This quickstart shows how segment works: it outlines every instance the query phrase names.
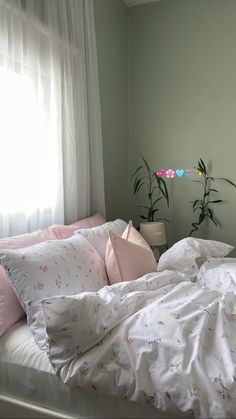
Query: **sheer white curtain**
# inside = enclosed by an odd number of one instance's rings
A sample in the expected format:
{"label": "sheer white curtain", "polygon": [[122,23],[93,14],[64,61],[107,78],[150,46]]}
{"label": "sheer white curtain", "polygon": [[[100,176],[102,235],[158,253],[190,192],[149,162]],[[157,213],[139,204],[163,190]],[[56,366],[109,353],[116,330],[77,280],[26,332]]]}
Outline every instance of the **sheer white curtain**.
{"label": "sheer white curtain", "polygon": [[0,193],[0,237],[17,234],[55,223],[70,223],[95,211],[105,212],[104,188],[100,110],[95,32],[92,0],[0,0]]}

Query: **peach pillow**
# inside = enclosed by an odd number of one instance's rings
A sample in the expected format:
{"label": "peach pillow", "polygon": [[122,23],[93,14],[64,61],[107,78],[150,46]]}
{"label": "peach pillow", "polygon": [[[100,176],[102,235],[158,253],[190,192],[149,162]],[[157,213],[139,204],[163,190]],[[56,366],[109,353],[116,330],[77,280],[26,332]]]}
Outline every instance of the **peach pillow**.
{"label": "peach pillow", "polygon": [[102,225],[107,221],[105,219],[101,214],[97,213],[96,214],[87,218],[78,221],[72,224],[68,225],[63,225],[55,224],[48,228],[51,230],[55,233],[57,239],[64,239],[72,236],[76,230],[90,228]]}
{"label": "peach pillow", "polygon": [[131,220],[121,238],[119,237],[112,232],[109,232],[109,238],[106,249],[105,260],[108,277],[111,285],[118,282],[134,280],[148,273],[157,271],[157,264],[151,248],[145,240],[133,226]]}

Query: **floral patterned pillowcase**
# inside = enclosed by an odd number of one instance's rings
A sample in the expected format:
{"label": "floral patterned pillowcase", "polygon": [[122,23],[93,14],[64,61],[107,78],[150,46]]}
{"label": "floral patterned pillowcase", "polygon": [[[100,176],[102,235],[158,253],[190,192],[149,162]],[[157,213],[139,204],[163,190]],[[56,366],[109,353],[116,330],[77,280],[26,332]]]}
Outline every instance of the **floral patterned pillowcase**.
{"label": "floral patterned pillowcase", "polygon": [[106,247],[109,237],[109,232],[112,232],[119,236],[121,236],[125,230],[128,224],[124,221],[118,218],[117,220],[104,223],[103,225],[94,227],[92,228],[75,230],[74,235],[81,235],[87,240],[94,246],[101,257],[105,262],[105,257]]}
{"label": "floral patterned pillowcase", "polygon": [[27,315],[27,320],[36,341],[42,350],[46,348],[46,343],[45,324],[41,307],[41,300],[49,297],[61,295],[74,295],[86,291],[97,291],[108,284],[108,280],[104,262],[93,246],[86,239],[79,235],[62,240],[52,240],[36,244],[30,247],[14,250],[5,250],[0,253],[0,260],[4,267],[8,275],[15,293]]}

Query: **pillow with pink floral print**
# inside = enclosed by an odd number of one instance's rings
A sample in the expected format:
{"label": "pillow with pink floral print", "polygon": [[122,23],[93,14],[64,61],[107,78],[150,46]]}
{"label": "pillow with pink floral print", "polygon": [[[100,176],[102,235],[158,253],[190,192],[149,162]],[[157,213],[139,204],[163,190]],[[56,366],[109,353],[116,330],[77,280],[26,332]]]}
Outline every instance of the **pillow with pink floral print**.
{"label": "pillow with pink floral print", "polygon": [[127,226],[126,222],[120,219],[116,219],[118,220],[107,222],[100,226],[94,227],[90,229],[82,229],[75,231],[75,234],[78,234],[82,236],[92,244],[105,262],[105,257],[106,247],[109,236],[110,231],[114,232],[116,235],[121,236]]}
{"label": "pillow with pink floral print", "polygon": [[60,240],[52,240],[36,244],[30,247],[21,249],[0,251],[0,261],[3,265],[6,271],[21,305],[27,315],[27,320],[36,341],[42,349],[46,348],[46,344],[45,325],[41,307],[41,300],[47,297],[59,295],[74,295],[86,291],[96,291],[108,284],[108,280],[104,262],[94,247],[86,239],[79,235],[76,235],[69,238]]}
{"label": "pillow with pink floral print", "polygon": [[[25,316],[25,313],[21,307],[17,298],[14,292],[11,287],[8,277],[3,267],[0,265],[0,336],[4,334],[12,325]],[[52,239],[56,239],[54,232],[46,228],[42,228],[30,233],[15,236],[1,239],[0,242],[0,249],[16,249],[26,247],[39,242]]]}

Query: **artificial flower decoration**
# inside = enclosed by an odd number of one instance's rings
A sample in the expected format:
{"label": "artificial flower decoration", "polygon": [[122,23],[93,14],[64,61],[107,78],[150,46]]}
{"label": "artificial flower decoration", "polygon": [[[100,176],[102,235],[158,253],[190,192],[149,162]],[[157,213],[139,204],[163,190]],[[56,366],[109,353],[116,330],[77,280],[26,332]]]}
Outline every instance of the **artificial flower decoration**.
{"label": "artificial flower decoration", "polygon": [[190,177],[194,177],[196,173],[196,169],[185,169],[185,175]]}
{"label": "artificial flower decoration", "polygon": [[160,178],[161,177],[165,174],[166,170],[164,169],[162,169],[156,172],[155,173],[156,178]]}
{"label": "artificial flower decoration", "polygon": [[177,169],[175,172],[176,176],[180,178],[184,176],[185,172],[185,170],[183,169]]}
{"label": "artificial flower decoration", "polygon": [[175,176],[175,171],[171,169],[167,170],[166,171],[166,177],[169,178],[174,178]]}

